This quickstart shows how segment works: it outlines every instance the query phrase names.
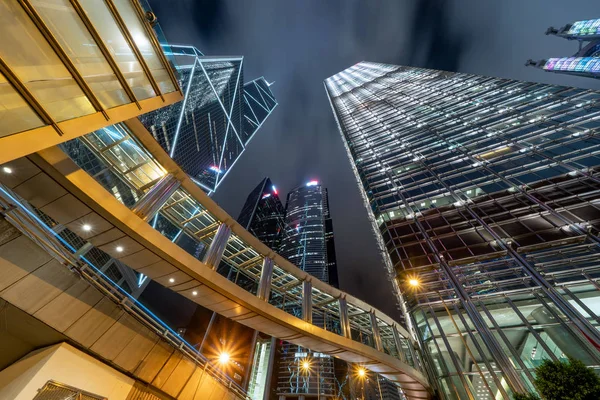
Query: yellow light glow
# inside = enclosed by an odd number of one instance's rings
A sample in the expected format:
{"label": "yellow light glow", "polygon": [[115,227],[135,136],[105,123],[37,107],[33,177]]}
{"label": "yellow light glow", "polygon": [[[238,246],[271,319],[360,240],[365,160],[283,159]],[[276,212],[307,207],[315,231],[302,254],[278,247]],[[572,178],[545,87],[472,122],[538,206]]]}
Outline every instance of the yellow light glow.
{"label": "yellow light glow", "polygon": [[408,282],[410,286],[414,287],[418,287],[420,286],[420,282],[419,280],[415,278],[410,278]]}
{"label": "yellow light glow", "polygon": [[308,370],[310,367],[310,363],[308,361],[304,361],[302,364],[302,368],[305,370]]}
{"label": "yellow light glow", "polygon": [[230,358],[230,356],[228,353],[224,352],[219,355],[219,361],[221,364],[225,364],[229,362]]}
{"label": "yellow light glow", "polygon": [[366,370],[364,368],[360,367],[357,372],[359,377],[364,378],[366,374]]}

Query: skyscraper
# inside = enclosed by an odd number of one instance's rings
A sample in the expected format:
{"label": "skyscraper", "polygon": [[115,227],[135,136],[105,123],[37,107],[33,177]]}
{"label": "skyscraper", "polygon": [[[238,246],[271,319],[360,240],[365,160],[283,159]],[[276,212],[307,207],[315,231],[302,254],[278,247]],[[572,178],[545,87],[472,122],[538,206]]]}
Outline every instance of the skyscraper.
{"label": "skyscraper", "polygon": [[546,31],[546,35],[554,35],[569,40],[576,40],[580,46],[578,50],[572,57],[567,57],[543,59],[538,61],[528,60],[526,65],[540,68],[546,71],[581,76],[596,78],[600,78],[600,19],[593,19],[570,23],[558,29],[551,27]]}
{"label": "skyscraper", "polygon": [[141,116],[140,120],[169,154],[197,184],[210,194],[214,192],[242,153],[255,133],[277,105],[273,95],[266,80],[262,77],[243,85],[243,57],[219,57],[205,56],[193,46],[170,46],[164,50],[175,65],[179,76],[179,83],[184,93],[183,101]]}
{"label": "skyscraper", "polygon": [[600,165],[598,131],[600,124],[600,93],[595,91],[409,67],[361,62],[325,80],[326,90],[391,279],[409,329],[417,336],[431,377],[444,399],[510,399],[513,392],[534,391],[532,370],[545,359],[562,360],[572,356],[597,369],[599,359],[600,335],[596,328],[600,309],[600,294],[596,278],[598,272],[600,210],[597,206],[600,182],[595,169]]}
{"label": "skyscraper", "polygon": [[[328,255],[328,249],[334,249],[332,224],[329,209],[327,190],[315,179],[290,191],[287,196],[285,224],[286,222],[286,232],[280,247],[280,254],[301,269],[325,282],[329,282],[330,276],[328,264],[332,263],[335,267],[335,254]],[[285,397],[289,395],[296,396],[306,394],[316,395],[319,388],[322,396],[332,396],[336,394],[334,363],[333,358],[327,354],[315,353],[303,348],[284,341],[281,347],[280,357],[278,361],[278,377],[277,392],[279,396]],[[323,326],[328,323],[321,315],[312,315],[312,321],[318,326]],[[311,360],[310,370],[302,367],[305,360]],[[299,316],[302,311],[298,308],[296,311]]]}
{"label": "skyscraper", "polygon": [[268,177],[263,179],[253,191],[249,194],[237,220],[246,229],[261,241],[271,248],[276,250],[280,247],[281,240],[285,231],[285,210],[279,198],[277,189]]}

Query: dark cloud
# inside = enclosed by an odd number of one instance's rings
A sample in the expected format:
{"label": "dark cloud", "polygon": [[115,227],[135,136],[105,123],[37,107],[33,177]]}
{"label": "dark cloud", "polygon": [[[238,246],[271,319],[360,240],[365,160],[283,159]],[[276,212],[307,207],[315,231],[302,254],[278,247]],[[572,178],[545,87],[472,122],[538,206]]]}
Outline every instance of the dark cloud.
{"label": "dark cloud", "polygon": [[522,66],[526,59],[567,54],[575,51],[573,43],[545,36],[544,31],[549,26],[598,16],[596,0],[574,2],[533,0],[505,0],[501,2],[466,0],[451,2],[440,0],[413,1],[369,0],[238,0],[197,2],[192,0],[150,0],[168,39],[177,43],[191,43],[209,55],[244,55],[244,78],[249,80],[263,75],[275,83],[272,87],[279,105],[254,138],[215,196],[218,203],[233,216],[237,216],[247,195],[264,176],[270,176],[284,196],[290,189],[310,179],[319,179],[328,188],[335,229],[341,287],[390,314],[395,313],[395,306],[360,195],[331,112],[323,86],[324,79],[362,60],[418,66],[520,79],[589,86],[593,80],[548,74]]}
{"label": "dark cloud", "polygon": [[469,34],[465,29],[453,29],[451,25],[450,7],[449,3],[442,0],[428,0],[419,2],[414,12],[411,27],[409,31],[408,65],[417,65],[429,68],[451,71],[457,71],[466,47]]}

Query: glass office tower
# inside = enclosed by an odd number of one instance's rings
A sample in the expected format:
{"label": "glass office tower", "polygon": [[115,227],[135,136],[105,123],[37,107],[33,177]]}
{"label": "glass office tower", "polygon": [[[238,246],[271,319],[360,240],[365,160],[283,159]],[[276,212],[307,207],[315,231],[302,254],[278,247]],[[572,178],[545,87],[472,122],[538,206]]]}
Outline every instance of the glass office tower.
{"label": "glass office tower", "polygon": [[276,250],[280,247],[281,240],[285,231],[285,210],[279,198],[277,189],[272,183],[270,179],[266,176],[248,196],[237,220],[244,228],[250,232],[262,242],[271,248]]}
{"label": "glass office tower", "polygon": [[191,178],[209,194],[214,192],[245,149],[252,137],[277,105],[273,95],[266,80],[262,77],[243,85],[243,57],[223,57],[205,56],[197,49],[191,46],[171,45],[165,52],[176,66],[179,77],[179,82],[184,94],[184,101],[140,116],[140,120],[160,144]]}
{"label": "glass office tower", "polygon": [[567,24],[559,29],[553,27],[547,28],[546,35],[554,35],[569,40],[576,40],[579,44],[579,49],[573,56],[567,57],[543,59],[538,61],[528,60],[526,65],[540,68],[546,71],[587,77],[600,78],[600,19],[593,19],[591,20],[585,20]]}
{"label": "glass office tower", "polygon": [[600,179],[596,172],[599,165],[600,92],[594,91],[426,69],[361,62],[327,79],[324,84],[391,278],[409,329],[417,336],[432,379],[445,399],[509,399],[514,392],[534,391],[532,371],[543,359],[564,360],[572,356],[597,369],[600,361],[600,335],[597,329],[600,315],[600,252],[598,234],[600,223]]}
{"label": "glass office tower", "polygon": [[[279,253],[301,269],[321,280],[329,283],[329,277],[328,262],[335,261],[335,255],[328,255],[328,248],[334,248],[332,225],[330,221],[331,232],[327,233],[326,221],[331,219],[329,208],[327,190],[317,181],[313,180],[290,191],[287,196],[286,211],[286,232],[281,244]],[[277,393],[280,397],[307,395],[316,396],[318,386],[321,391],[321,396],[334,396],[337,390],[336,385],[333,357],[316,352],[285,342],[281,346],[280,357],[278,361],[278,370]],[[318,360],[308,373],[302,370],[302,361],[307,359]],[[329,321],[324,320],[322,315],[313,314],[312,320],[315,325],[322,326]],[[299,307],[296,315],[301,316],[301,311]],[[327,234],[330,241],[328,245]]]}

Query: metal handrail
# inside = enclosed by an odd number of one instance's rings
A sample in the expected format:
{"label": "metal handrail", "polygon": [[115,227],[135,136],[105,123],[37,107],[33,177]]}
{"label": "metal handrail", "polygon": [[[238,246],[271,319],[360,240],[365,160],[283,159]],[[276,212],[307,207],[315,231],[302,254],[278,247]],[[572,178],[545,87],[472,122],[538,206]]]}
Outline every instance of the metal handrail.
{"label": "metal handrail", "polygon": [[33,212],[33,208],[24,200],[20,199],[8,188],[0,183],[0,203],[1,213],[12,225],[47,251],[71,270],[83,278],[90,284],[136,319],[165,340],[177,350],[183,353],[197,364],[204,367],[204,372],[208,372],[210,376],[239,396],[245,399],[249,399],[245,390],[211,363],[207,357],[200,353],[165,323],[156,317],[142,304],[109,278],[75,249],[55,232],[51,229]]}

